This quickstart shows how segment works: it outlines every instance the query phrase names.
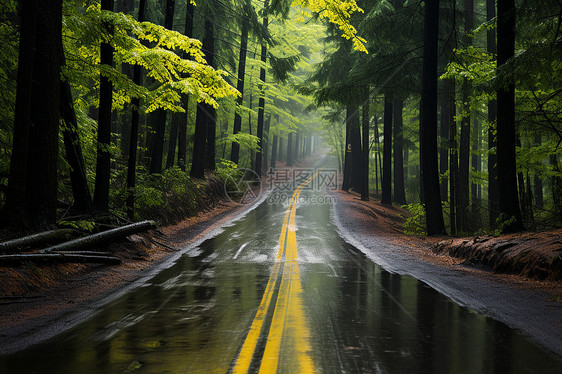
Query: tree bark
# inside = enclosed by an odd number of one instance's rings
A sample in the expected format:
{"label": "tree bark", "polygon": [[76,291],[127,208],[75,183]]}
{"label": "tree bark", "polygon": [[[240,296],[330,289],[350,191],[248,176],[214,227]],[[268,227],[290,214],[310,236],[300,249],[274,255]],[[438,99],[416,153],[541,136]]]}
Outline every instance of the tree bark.
{"label": "tree bark", "polygon": [[[494,230],[497,226],[496,222],[499,215],[499,188],[497,172],[496,132],[497,106],[497,100],[493,99],[488,104],[488,114],[487,112],[488,127],[488,205],[490,228]],[[487,31],[487,51],[495,56],[497,52],[496,35],[495,28]],[[487,21],[490,22],[496,17],[496,0],[486,0]]]}
{"label": "tree bark", "polygon": [[276,135],[273,136],[272,145],[271,158],[270,163],[270,167],[274,169],[275,169],[277,158],[276,160],[277,154],[278,136]]}
{"label": "tree bark", "polygon": [[[184,115],[180,119],[178,131],[178,164],[181,170],[185,171],[187,165],[186,161],[187,147],[187,128],[189,112],[189,96],[185,94],[182,94],[182,106],[185,110]],[[188,1],[186,7],[186,23],[184,33],[185,36],[192,37],[193,31],[194,4]],[[184,52],[184,58],[187,57]]]}
{"label": "tree bark", "polygon": [[[264,88],[266,76],[266,71],[262,66],[260,69],[260,86],[259,84],[260,96],[258,102],[258,122],[257,129],[258,145],[259,147],[256,152],[255,171],[260,177],[262,173],[262,147],[264,143],[263,138],[264,117],[265,111],[265,95]],[[263,29],[267,31],[269,21],[268,16],[269,0],[265,0],[264,4],[264,8]],[[261,47],[261,60],[264,65],[267,60],[267,47],[264,43]]]}
{"label": "tree bark", "polygon": [[[126,197],[127,214],[130,220],[134,220],[134,206],[135,198],[136,176],[137,154],[139,129],[140,111],[140,99],[135,97],[132,101],[132,110],[129,147],[127,169],[127,199]],[[133,83],[140,86],[142,83],[141,72],[141,68],[139,65],[135,65],[133,73]],[[145,18],[146,0],[140,0],[139,4],[138,19],[139,22],[144,22]]]}
{"label": "tree bark", "polygon": [[426,214],[426,229],[428,235],[446,234],[442,212],[439,184],[437,149],[437,80],[438,48],[439,0],[425,0],[423,64],[422,83],[422,98],[420,117],[421,138],[420,147],[424,196],[424,203]]}
{"label": "tree bark", "polygon": [[33,73],[35,57],[35,49],[37,29],[38,0],[19,2],[20,20],[20,36],[18,58],[17,85],[16,95],[12,150],[5,208],[1,220],[15,227],[21,227],[25,225],[25,207],[27,183],[26,177],[27,173],[29,152],[30,115],[32,104],[33,82]]}
{"label": "tree bark", "polygon": [[49,253],[57,251],[72,251],[89,249],[94,248],[100,248],[115,241],[140,232],[155,228],[156,226],[154,221],[147,220],[98,233],[59,244],[47,248],[40,251],[40,253]]}
{"label": "tree bark", "polygon": [[286,165],[288,166],[292,166],[293,164],[293,160],[292,151],[293,153],[292,147],[293,149],[292,142],[292,137],[293,133],[291,131],[288,135],[287,150],[286,158],[287,160]]}
{"label": "tree bark", "polygon": [[[87,180],[84,160],[78,132],[78,125],[72,98],[71,88],[68,82],[60,80],[60,96],[61,116],[65,123],[63,130],[63,137],[66,155],[70,168],[70,176],[74,202],[73,209],[80,213],[90,214],[93,210],[93,203]],[[61,57],[64,52],[61,51]]]}
{"label": "tree bark", "polygon": [[369,145],[369,127],[370,123],[369,104],[369,98],[367,95],[367,99],[364,104],[362,110],[362,138],[363,160],[362,164],[363,168],[362,173],[363,176],[361,186],[361,200],[365,201],[369,201],[369,156],[370,152]]}
{"label": "tree bark", "polygon": [[119,257],[111,256],[99,256],[76,254],[71,254],[53,253],[51,254],[30,254],[8,255],[0,256],[0,266],[16,266],[26,262],[57,263],[98,263],[115,265],[119,265],[122,261]]}
{"label": "tree bark", "polygon": [[[98,118],[97,151],[96,173],[94,197],[94,207],[100,212],[107,212],[109,209],[109,198],[111,157],[109,148],[111,144],[112,101],[112,93],[113,87],[110,79],[102,74],[100,76],[100,92]],[[110,67],[113,65],[113,47],[108,43],[102,42],[100,50],[100,65],[106,65]],[[102,0],[100,9],[112,11],[114,4],[113,0]],[[111,25],[105,24],[104,27],[107,33],[111,35],[113,30]]]}
{"label": "tree bark", "polygon": [[391,99],[385,96],[384,113],[384,126],[383,130],[384,134],[383,141],[383,156],[382,179],[382,192],[381,203],[386,204],[392,204],[392,174],[391,170],[392,166],[392,121],[393,107]]}
{"label": "tree bark", "polygon": [[[497,158],[498,182],[502,189],[499,199],[500,211],[504,219],[503,232],[518,232],[524,229],[522,221],[517,190],[516,161],[515,146],[516,142],[515,121],[515,88],[512,79],[506,84],[502,84],[497,91],[497,107],[498,111],[497,126]],[[508,60],[514,56],[515,40],[515,0],[498,0],[497,16],[498,24],[497,32],[498,48],[498,72],[504,69]]]}
{"label": "tree bark", "polygon": [[406,205],[404,180],[403,139],[402,135],[403,123],[403,107],[404,103],[403,100],[395,100],[393,105],[394,115],[394,143],[393,141],[394,150],[394,201],[401,205]]}
{"label": "tree bark", "polygon": [[56,222],[56,215],[58,184],[59,129],[60,119],[60,78],[62,59],[62,15],[61,2],[54,0],[40,2],[38,6],[37,28],[32,78],[33,86],[31,101],[28,165],[27,169],[25,210],[28,217],[27,221],[31,229],[48,229]]}
{"label": "tree bark", "polygon": [[349,104],[346,109],[346,127],[344,155],[343,175],[342,190],[348,192],[351,186],[352,164],[352,127],[353,107]]}
{"label": "tree bark", "polygon": [[[249,28],[247,16],[242,18],[241,33],[241,41],[239,55],[238,70],[237,89],[241,94],[241,96],[237,98],[237,106],[241,106],[243,102],[243,97],[245,77],[245,72],[248,40]],[[231,149],[231,161],[238,164],[239,160],[240,146],[238,142],[233,142]],[[235,111],[235,116],[234,121],[233,134],[238,134],[241,130],[242,122],[242,118],[237,109]],[[248,8],[249,4],[247,0],[245,6]]]}
{"label": "tree bark", "polygon": [[53,243],[65,241],[77,236],[79,232],[73,229],[57,229],[38,233],[24,237],[11,240],[0,243],[0,253],[8,253],[21,252],[32,247],[38,247],[49,243]]}

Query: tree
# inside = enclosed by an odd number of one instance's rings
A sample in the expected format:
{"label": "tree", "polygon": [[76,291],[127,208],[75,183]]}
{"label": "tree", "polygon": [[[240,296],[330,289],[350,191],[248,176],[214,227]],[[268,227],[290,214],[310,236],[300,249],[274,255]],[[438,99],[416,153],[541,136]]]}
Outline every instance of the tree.
{"label": "tree", "polygon": [[[58,139],[60,115],[60,79],[62,60],[62,2],[52,0],[37,2],[22,3],[22,13],[21,41],[19,55],[18,87],[17,86],[13,152],[11,160],[9,185],[6,209],[9,223],[13,225],[24,225],[31,229],[47,229],[55,223],[58,191]],[[15,158],[22,155],[21,161]]]}
{"label": "tree", "polygon": [[383,131],[384,135],[383,142],[383,156],[382,179],[382,192],[381,203],[386,204],[392,204],[392,174],[391,170],[392,160],[392,119],[393,109],[392,100],[385,95],[384,110],[384,122]]}
{"label": "tree", "polygon": [[438,47],[439,0],[425,0],[424,21],[424,35],[422,86],[422,97],[420,117],[420,130],[421,134],[420,145],[420,153],[422,173],[422,181],[424,193],[424,204],[426,215],[426,230],[428,235],[445,234],[445,229],[441,204],[437,152],[437,79]]}
{"label": "tree", "polygon": [[[489,151],[488,156],[488,205],[490,228],[496,228],[496,223],[499,213],[499,187],[497,175],[496,139],[497,100],[495,98],[489,101],[487,117],[488,123],[488,147]],[[497,54],[496,35],[495,28],[487,31],[487,51],[493,55]],[[495,0],[486,0],[487,21],[490,22],[496,17],[496,4]]]}
{"label": "tree", "polygon": [[498,0],[497,11],[498,29],[497,27],[498,74],[506,77],[497,90],[497,168],[499,185],[503,187],[499,199],[499,208],[504,220],[503,232],[515,232],[523,230],[517,187],[516,162],[515,149],[516,143],[515,120],[515,88],[512,75],[506,72],[509,67],[508,61],[514,56],[515,42],[515,31],[516,9],[514,0]]}
{"label": "tree", "polygon": [[[96,209],[101,212],[107,212],[109,208],[110,175],[111,161],[110,149],[111,139],[111,131],[113,91],[113,86],[107,74],[101,73],[100,77],[98,121],[97,148],[96,174],[94,196],[93,202]],[[108,39],[101,43],[100,52],[100,64],[110,67],[113,65],[113,49]],[[113,0],[102,0],[101,5],[102,10],[113,11]],[[105,22],[102,26],[105,30],[108,37],[112,34],[112,26]]]}
{"label": "tree", "polygon": [[406,201],[404,183],[404,163],[403,156],[404,152],[403,147],[403,137],[402,133],[403,127],[403,109],[404,103],[402,100],[396,99],[393,104],[394,115],[393,113],[394,121],[394,140],[393,144],[394,164],[393,163],[394,171],[394,201],[401,205],[405,205]]}

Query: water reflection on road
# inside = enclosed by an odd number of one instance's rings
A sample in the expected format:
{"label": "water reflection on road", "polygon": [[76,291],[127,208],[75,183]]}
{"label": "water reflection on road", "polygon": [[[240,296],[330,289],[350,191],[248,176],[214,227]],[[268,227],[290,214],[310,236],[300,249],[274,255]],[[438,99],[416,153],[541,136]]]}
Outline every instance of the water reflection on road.
{"label": "water reflection on road", "polygon": [[[413,278],[388,273],[342,240],[330,222],[330,204],[301,204],[296,211],[297,244],[304,313],[311,337],[311,356],[317,372],[332,373],[495,373],[562,372],[562,360],[535,345],[518,332],[460,306]],[[160,273],[147,284],[108,304],[94,317],[73,329],[42,344],[0,359],[0,373],[227,373],[232,367],[245,339],[271,274],[286,206],[264,203],[216,237],[189,251],[172,266]],[[293,373],[290,357],[284,357],[278,372]],[[257,371],[259,363],[254,362],[250,371]]]}

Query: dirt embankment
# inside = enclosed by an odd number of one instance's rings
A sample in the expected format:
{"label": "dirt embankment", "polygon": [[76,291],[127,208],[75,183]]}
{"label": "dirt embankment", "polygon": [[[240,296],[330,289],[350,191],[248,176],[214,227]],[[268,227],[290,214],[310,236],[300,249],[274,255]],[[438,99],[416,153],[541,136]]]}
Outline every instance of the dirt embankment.
{"label": "dirt embankment", "polygon": [[531,232],[493,236],[477,236],[470,238],[430,237],[406,236],[403,232],[402,224],[410,212],[398,207],[380,204],[378,198],[374,198],[369,201],[361,201],[357,193],[338,192],[338,198],[344,199],[352,204],[347,204],[348,213],[360,222],[370,222],[369,230],[384,236],[393,243],[410,248],[422,249],[418,253],[425,261],[433,261],[436,256],[441,260],[450,259],[445,262],[453,263],[463,259],[461,265],[478,265],[489,269],[497,273],[513,274],[536,280],[562,281],[562,229],[537,233]]}
{"label": "dirt embankment", "polygon": [[496,272],[518,274],[532,279],[562,281],[562,229],[557,230],[539,233],[527,233],[503,235],[497,237],[493,236],[477,236],[471,239],[463,238],[443,240],[431,248],[434,253],[447,255],[462,259],[471,264],[478,264],[490,267]]}

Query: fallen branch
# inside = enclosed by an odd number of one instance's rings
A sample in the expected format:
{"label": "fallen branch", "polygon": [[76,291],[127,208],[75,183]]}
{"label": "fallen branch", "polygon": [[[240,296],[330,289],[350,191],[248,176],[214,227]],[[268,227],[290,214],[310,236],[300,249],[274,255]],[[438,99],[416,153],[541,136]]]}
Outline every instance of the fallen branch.
{"label": "fallen branch", "polygon": [[118,265],[123,261],[119,258],[114,256],[102,256],[82,255],[74,254],[52,253],[47,254],[30,254],[8,255],[0,255],[0,266],[10,266],[19,265],[26,262],[57,263],[97,263],[113,265]]}
{"label": "fallen branch", "polygon": [[40,247],[50,243],[57,243],[69,240],[81,234],[77,230],[66,228],[68,229],[60,229],[47,231],[38,233],[24,237],[0,243],[0,253],[8,253],[19,252],[30,247]]}
{"label": "fallen branch", "polygon": [[109,230],[73,240],[46,248],[38,252],[43,254],[62,251],[75,251],[79,250],[103,247],[105,245],[126,237],[155,227],[155,221],[144,221],[132,224]]}

